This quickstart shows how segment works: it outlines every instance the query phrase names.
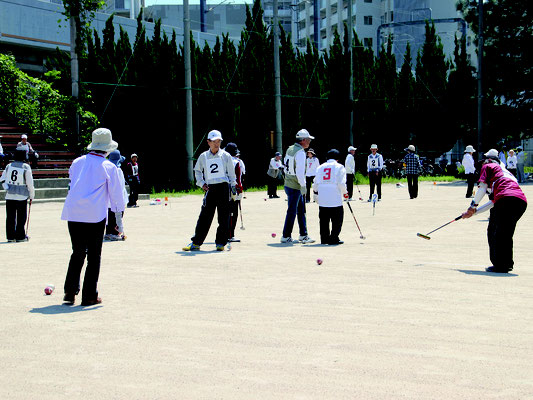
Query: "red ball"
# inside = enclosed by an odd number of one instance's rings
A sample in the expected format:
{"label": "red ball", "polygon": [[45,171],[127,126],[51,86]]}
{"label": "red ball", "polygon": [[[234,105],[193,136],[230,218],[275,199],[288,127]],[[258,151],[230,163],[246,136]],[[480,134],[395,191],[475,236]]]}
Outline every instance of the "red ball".
{"label": "red ball", "polygon": [[272,233],[271,235],[274,239],[276,237],[276,233]]}
{"label": "red ball", "polygon": [[48,286],[44,289],[44,293],[47,295],[51,295],[53,291],[53,288],[49,286]]}
{"label": "red ball", "polygon": [[264,201],[267,201],[266,197],[265,199],[264,197]]}
{"label": "red ball", "polygon": [[317,264],[320,265],[323,263],[323,260],[320,258],[317,259]]}

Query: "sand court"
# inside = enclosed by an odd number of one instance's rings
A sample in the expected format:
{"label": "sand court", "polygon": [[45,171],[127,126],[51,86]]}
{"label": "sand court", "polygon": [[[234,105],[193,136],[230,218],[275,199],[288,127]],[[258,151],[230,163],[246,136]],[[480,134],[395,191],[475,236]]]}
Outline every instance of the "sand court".
{"label": "sand court", "polygon": [[[2,284],[0,295],[0,347],[4,365],[0,380],[0,394],[7,399],[60,399],[83,398],[118,399],[491,399],[533,399],[533,226],[531,205],[518,224],[514,237],[515,270],[502,276],[483,271],[490,264],[486,234],[488,213],[455,222],[431,235],[430,241],[416,237],[417,231],[424,234],[460,215],[467,207],[466,184],[422,182],[418,199],[410,200],[406,187],[383,185],[383,201],[377,203],[374,216],[371,203],[350,202],[366,240],[362,240],[347,206],[341,236],[344,246],[286,245],[279,243],[287,204],[283,199],[267,199],[266,192],[248,192],[242,202],[244,231],[237,222],[236,235],[243,242],[232,244],[232,251],[216,252],[214,243],[216,218],[201,252],[184,252],[180,249],[190,242],[201,206],[201,196],[172,197],[168,206],[139,201],[140,208],[126,210],[124,221],[127,241],[104,243],[99,288],[102,305],[81,308],[79,295],[73,307],[62,305],[63,285],[70,254],[70,242],[66,222],[60,220],[62,203],[37,203],[32,206],[29,243],[5,243],[4,233],[0,245]],[[314,202],[307,206],[309,234],[319,242],[318,206]],[[53,294],[46,297],[42,291],[48,283],[57,286]],[[533,200],[533,186],[522,186],[527,197]],[[369,188],[359,186],[364,198]],[[296,222],[292,238],[298,235]]]}

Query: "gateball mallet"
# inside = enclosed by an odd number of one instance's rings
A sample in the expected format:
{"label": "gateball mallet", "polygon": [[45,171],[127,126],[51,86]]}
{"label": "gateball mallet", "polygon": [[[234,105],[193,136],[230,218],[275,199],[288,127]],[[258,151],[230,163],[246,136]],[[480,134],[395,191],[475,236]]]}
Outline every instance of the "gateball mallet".
{"label": "gateball mallet", "polygon": [[356,182],[356,186],[359,193],[359,199],[360,201],[364,201],[362,197],[362,195],[359,188],[357,183]]}
{"label": "gateball mallet", "polygon": [[351,206],[349,202],[345,203],[347,204],[352,215],[359,231],[360,233],[360,238],[364,240],[365,238],[365,237],[362,233],[355,216]]}
{"label": "gateball mallet", "polygon": [[28,213],[26,229],[26,237],[29,242],[29,226],[31,210],[32,200],[31,198],[29,201]]}
{"label": "gateball mallet", "polygon": [[451,221],[441,226],[426,234],[417,233],[417,236],[423,238],[427,240],[428,240],[432,239],[428,236],[432,233],[452,223],[453,222],[457,221],[460,219],[462,219],[462,214]]}
{"label": "gateball mallet", "polygon": [[239,210],[239,212],[241,223],[240,229],[243,230],[245,230],[244,223],[243,225],[243,221],[242,210],[241,203],[240,200],[238,204]]}

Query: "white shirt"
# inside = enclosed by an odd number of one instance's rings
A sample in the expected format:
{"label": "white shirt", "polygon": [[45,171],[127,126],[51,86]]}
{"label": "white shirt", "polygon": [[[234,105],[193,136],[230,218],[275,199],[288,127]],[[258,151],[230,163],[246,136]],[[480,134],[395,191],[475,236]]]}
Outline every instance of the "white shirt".
{"label": "white shirt", "polygon": [[326,162],[319,166],[313,184],[313,191],[318,193],[318,203],[320,207],[337,207],[342,206],[343,194],[347,193],[346,184],[346,169],[334,159],[330,159]]}
{"label": "white shirt", "polygon": [[217,153],[213,154],[210,150],[205,151],[199,156],[194,168],[197,186],[201,187],[205,184],[209,185],[227,182],[234,186],[236,185],[236,181],[235,170],[232,156],[222,149],[219,149]]}
{"label": "white shirt", "polygon": [[61,219],[73,222],[95,223],[103,220],[107,218],[107,211],[108,207],[114,212],[119,212],[124,211],[124,196],[120,178],[119,169],[102,155],[93,153],[89,153],[74,160],[69,170],[70,184],[70,188],[63,209]]}
{"label": "white shirt", "polygon": [[510,169],[516,169],[517,167],[517,156],[515,155],[511,156],[508,156],[507,161],[507,168]]}
{"label": "white shirt", "polygon": [[241,174],[241,176],[246,174],[246,171],[244,162],[240,159],[238,158],[240,166]]}
{"label": "white shirt", "polygon": [[2,154],[5,154],[3,152],[3,148],[0,142],[0,154],[4,155]]}
{"label": "white shirt", "polygon": [[349,152],[345,160],[345,165],[346,173],[349,174],[355,174],[355,161],[354,156],[350,153]]}
{"label": "white shirt", "polygon": [[282,167],[282,163],[280,158],[280,160],[276,160],[276,157],[273,157],[270,162],[270,168],[273,169],[278,169]]}
{"label": "white shirt", "polygon": [[318,158],[314,157],[311,158],[307,157],[306,160],[306,176],[308,177],[312,177],[316,175],[316,172],[320,164]]}
{"label": "white shirt", "polygon": [[[0,182],[5,186],[6,191],[9,183],[14,184],[11,178],[14,169],[17,168],[17,170],[23,169],[23,184],[27,186],[29,193],[29,198],[34,200],[35,194],[34,184],[32,175],[31,168],[27,163],[21,163],[23,168],[18,168],[12,165],[13,163],[7,165],[0,178]],[[15,194],[7,192],[5,196],[5,200],[24,200],[28,199],[28,196],[20,194]],[[19,178],[19,182],[21,181]]]}
{"label": "white shirt", "polygon": [[471,154],[467,153],[465,153],[462,161],[462,165],[464,166],[466,174],[470,174],[475,173],[475,167],[474,160]]}
{"label": "white shirt", "polygon": [[383,158],[381,154],[377,153],[376,154],[376,155],[371,154],[368,156],[367,167],[367,171],[370,172],[381,171],[383,168]]}
{"label": "white shirt", "polygon": [[506,156],[505,152],[501,151],[499,153],[499,158],[501,162],[505,164],[506,162]]}

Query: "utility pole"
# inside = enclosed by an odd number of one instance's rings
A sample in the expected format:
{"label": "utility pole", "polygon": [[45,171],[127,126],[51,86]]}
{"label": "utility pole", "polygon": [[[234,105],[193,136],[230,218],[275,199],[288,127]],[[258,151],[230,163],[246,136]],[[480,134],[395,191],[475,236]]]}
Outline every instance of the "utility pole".
{"label": "utility pole", "polygon": [[317,50],[320,50],[320,25],[319,27],[320,19],[320,0],[314,0],[313,3],[313,18],[314,38],[314,42]]}
{"label": "utility pole", "polygon": [[278,0],[273,0],[273,12],[274,46],[274,66],[275,88],[275,103],[276,125],[276,150],[282,154],[282,130],[281,107],[281,83],[280,72],[279,49],[279,34],[278,11]]}
{"label": "utility pole", "polygon": [[478,0],[478,64],[477,73],[478,95],[478,114],[477,119],[478,137],[477,150],[480,158],[483,153],[483,149],[482,145],[483,137],[483,91],[482,72],[483,50],[484,43],[483,32],[483,0]]}
{"label": "utility pole", "polygon": [[206,32],[205,21],[205,16],[206,12],[205,10],[206,4],[206,0],[200,0],[200,18],[201,32]]}
{"label": "utility pole", "polygon": [[184,59],[185,81],[186,107],[186,144],[188,180],[192,183],[194,181],[193,166],[193,133],[192,98],[191,60],[190,37],[190,23],[189,0],[184,0],[183,6],[184,38]]}
{"label": "utility pole", "polygon": [[[78,15],[71,15],[70,18],[70,45],[71,67],[71,87],[72,97],[75,99],[75,103],[77,103],[79,96],[79,67],[77,51],[76,46],[77,37],[76,22]],[[79,114],[76,107],[74,119],[74,127],[76,142],[76,153],[78,153],[82,150],[79,148],[80,144],[80,135]]]}
{"label": "utility pole", "polygon": [[353,106],[354,108],[353,95],[354,86],[353,77],[353,29],[352,6],[352,0],[348,0],[348,11],[347,15],[348,19],[348,35],[347,39],[348,43],[349,67],[349,98],[350,112],[349,135],[348,137],[350,146],[354,144],[353,139],[353,123],[354,115]]}

